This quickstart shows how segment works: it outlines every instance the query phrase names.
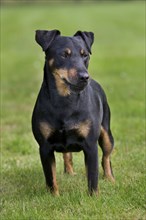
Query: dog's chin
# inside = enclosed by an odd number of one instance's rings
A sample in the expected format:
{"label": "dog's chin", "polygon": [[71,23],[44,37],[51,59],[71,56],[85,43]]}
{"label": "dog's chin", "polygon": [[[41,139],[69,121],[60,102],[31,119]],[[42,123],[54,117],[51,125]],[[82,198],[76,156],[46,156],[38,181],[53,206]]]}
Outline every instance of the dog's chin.
{"label": "dog's chin", "polygon": [[66,80],[64,80],[65,82],[69,87],[71,91],[78,93],[84,90],[88,83],[88,81],[84,82],[79,82],[76,84],[71,83]]}

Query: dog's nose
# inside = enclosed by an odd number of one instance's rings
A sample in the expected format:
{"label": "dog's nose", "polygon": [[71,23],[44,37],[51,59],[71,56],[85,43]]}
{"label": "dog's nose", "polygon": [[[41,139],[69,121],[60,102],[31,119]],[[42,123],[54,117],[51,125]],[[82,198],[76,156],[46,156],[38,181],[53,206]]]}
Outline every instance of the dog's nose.
{"label": "dog's nose", "polygon": [[90,78],[89,77],[88,73],[84,72],[86,73],[82,72],[79,74],[79,79],[82,81],[86,81]]}

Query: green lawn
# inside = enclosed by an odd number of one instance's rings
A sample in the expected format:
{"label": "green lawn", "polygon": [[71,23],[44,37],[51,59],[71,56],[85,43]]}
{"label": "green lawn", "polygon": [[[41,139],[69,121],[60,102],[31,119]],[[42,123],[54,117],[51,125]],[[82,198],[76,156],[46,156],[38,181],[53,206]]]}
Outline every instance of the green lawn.
{"label": "green lawn", "polygon": [[[2,7],[1,12],[1,28],[2,32],[1,37],[1,88],[2,92],[1,99],[2,103],[1,120],[2,140],[1,155],[1,220],[86,220],[138,220],[142,220],[146,219],[144,198],[145,188],[144,166],[145,152],[145,132],[144,95],[145,91],[144,78],[145,63],[144,58],[144,14],[145,12],[144,1],[124,2],[117,3],[108,1],[103,4],[97,4],[52,6],[42,5],[34,6],[34,5],[10,7]],[[100,190],[100,194],[98,198],[88,196],[83,157],[83,153],[74,153],[74,165],[77,175],[73,177],[63,174],[63,162],[61,154],[57,154],[57,178],[61,195],[60,197],[54,197],[46,192],[44,178],[39,157],[38,146],[33,137],[31,131],[31,113],[42,81],[44,57],[40,47],[35,43],[34,36],[35,29],[60,29],[63,35],[72,35],[78,30],[94,31],[95,35],[95,41],[93,48],[89,71],[94,79],[101,83],[105,90],[110,104],[112,115],[112,128],[115,139],[115,149],[112,157],[114,173],[116,178],[116,184],[114,185],[104,180],[102,170],[100,164],[99,186]],[[101,160],[101,152],[99,148],[99,156]]]}

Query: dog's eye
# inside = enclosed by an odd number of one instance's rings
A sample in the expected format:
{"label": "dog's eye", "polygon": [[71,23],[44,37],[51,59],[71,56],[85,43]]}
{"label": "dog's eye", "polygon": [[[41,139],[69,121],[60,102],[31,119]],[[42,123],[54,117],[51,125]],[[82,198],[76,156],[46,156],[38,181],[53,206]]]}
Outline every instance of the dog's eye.
{"label": "dog's eye", "polygon": [[84,53],[86,54],[83,54],[83,56],[84,58],[88,58],[88,54]]}
{"label": "dog's eye", "polygon": [[89,55],[85,53],[81,55],[83,59],[88,59]]}
{"label": "dog's eye", "polygon": [[65,51],[62,56],[64,57],[62,58],[66,58],[70,56],[70,54],[69,54]]}
{"label": "dog's eye", "polygon": [[64,52],[61,56],[63,59],[64,57],[64,59],[69,57],[70,55],[68,53]]}

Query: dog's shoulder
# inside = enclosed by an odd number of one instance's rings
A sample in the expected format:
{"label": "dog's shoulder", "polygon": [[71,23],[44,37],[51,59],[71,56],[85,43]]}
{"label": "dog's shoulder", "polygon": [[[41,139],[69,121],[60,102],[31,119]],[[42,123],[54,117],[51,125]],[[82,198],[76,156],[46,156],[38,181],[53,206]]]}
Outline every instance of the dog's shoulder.
{"label": "dog's shoulder", "polygon": [[99,98],[103,101],[106,100],[106,95],[103,88],[102,87],[98,82],[92,79],[90,81],[90,86],[92,89],[95,97],[98,97],[96,96],[101,97]]}

